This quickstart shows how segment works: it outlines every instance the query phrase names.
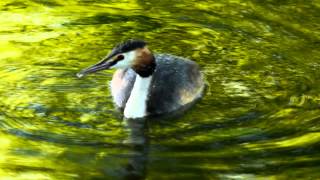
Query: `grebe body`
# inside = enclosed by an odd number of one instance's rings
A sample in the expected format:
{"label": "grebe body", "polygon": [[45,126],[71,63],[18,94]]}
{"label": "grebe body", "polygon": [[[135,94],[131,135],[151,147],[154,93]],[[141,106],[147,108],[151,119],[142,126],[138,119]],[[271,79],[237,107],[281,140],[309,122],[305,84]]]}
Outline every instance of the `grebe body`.
{"label": "grebe body", "polygon": [[113,76],[110,85],[113,100],[117,107],[122,109],[126,118],[140,118],[157,115],[161,115],[173,112],[182,108],[198,99],[202,96],[204,89],[204,84],[203,77],[197,64],[190,60],[180,57],[167,54],[157,54],[153,55],[146,45],[145,41],[137,40],[130,40],[115,47],[109,55],[100,62],[78,73],[78,77],[101,70],[113,68],[117,69]]}

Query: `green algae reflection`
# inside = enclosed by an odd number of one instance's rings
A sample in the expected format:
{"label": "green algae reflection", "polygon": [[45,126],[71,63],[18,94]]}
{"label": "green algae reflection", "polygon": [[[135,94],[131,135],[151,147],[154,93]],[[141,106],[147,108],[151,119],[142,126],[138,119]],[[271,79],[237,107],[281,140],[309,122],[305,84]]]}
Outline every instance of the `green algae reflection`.
{"label": "green algae reflection", "polygon": [[[320,1],[276,0],[183,1],[155,0],[144,1],[82,0],[1,0],[0,5],[0,157],[0,179],[32,180],[37,179],[178,179],[298,179],[305,178],[316,179],[320,177],[320,145],[320,79],[320,17]],[[74,76],[78,71],[104,57],[116,43],[130,38],[141,38],[146,40],[153,51],[169,53],[193,59],[201,66],[208,85],[204,98],[189,111],[180,117],[147,122],[124,122],[120,113],[114,108],[108,87],[113,71],[108,71],[79,80]]]}

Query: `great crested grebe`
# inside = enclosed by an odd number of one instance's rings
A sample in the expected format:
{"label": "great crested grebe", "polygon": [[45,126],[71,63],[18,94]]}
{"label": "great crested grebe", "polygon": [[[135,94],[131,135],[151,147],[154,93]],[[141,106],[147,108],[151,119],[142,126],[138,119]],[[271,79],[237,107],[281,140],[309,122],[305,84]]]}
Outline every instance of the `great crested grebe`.
{"label": "great crested grebe", "polygon": [[143,40],[129,40],[118,45],[104,58],[98,63],[81,71],[77,75],[79,78],[91,73],[107,69],[116,68],[117,70],[114,74],[110,86],[114,102],[119,108],[124,109],[124,114],[125,118],[142,118],[148,116],[159,115],[173,112],[180,109],[193,102],[202,96],[204,89],[204,84],[203,77],[198,66],[195,62],[184,58],[166,54],[157,54],[153,55]]}

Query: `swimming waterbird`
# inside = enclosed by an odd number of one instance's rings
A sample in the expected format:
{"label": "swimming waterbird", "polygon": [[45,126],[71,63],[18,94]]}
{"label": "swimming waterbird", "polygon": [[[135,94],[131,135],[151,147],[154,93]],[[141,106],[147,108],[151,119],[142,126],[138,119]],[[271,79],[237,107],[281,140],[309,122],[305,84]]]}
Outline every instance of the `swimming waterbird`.
{"label": "swimming waterbird", "polygon": [[139,40],[129,40],[119,44],[104,58],[96,64],[83,70],[76,75],[80,78],[90,73],[113,68],[117,69],[113,76],[110,86],[114,104],[124,111],[125,118],[140,118],[157,115],[162,115],[176,111],[191,104],[202,96],[204,89],[204,85],[203,76],[200,71],[198,65],[194,62],[185,58],[167,54],[153,54],[149,49],[145,41]]}

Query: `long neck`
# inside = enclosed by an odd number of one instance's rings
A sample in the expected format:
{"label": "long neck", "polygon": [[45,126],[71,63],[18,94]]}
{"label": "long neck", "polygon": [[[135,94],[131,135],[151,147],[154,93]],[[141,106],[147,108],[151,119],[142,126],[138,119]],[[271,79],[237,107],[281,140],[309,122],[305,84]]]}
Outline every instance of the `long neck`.
{"label": "long neck", "polygon": [[146,110],[147,108],[147,103],[149,91],[152,79],[152,74],[147,77],[142,77],[138,74],[135,81],[134,85],[129,98],[126,104],[124,112],[124,116],[127,118],[141,118],[146,116],[147,114]]}

